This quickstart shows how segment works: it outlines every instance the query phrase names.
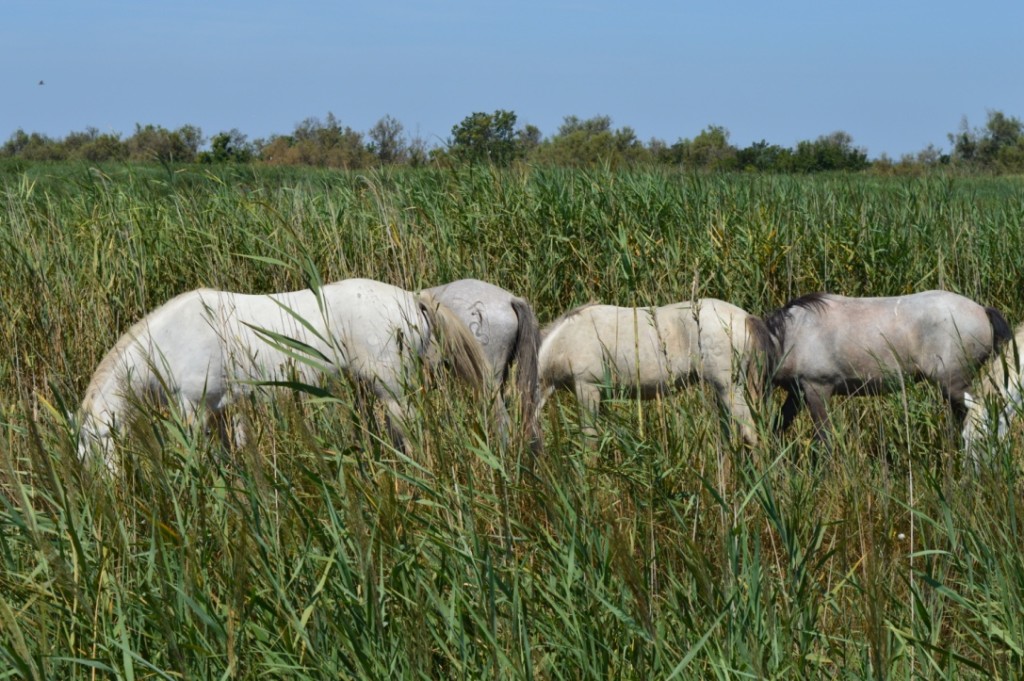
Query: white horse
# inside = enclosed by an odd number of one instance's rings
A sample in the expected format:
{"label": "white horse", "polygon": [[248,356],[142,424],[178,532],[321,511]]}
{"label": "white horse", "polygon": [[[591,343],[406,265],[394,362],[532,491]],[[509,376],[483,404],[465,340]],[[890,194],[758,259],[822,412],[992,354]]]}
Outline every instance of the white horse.
{"label": "white horse", "polygon": [[967,412],[964,423],[963,436],[965,447],[977,465],[979,456],[979,445],[989,434],[992,423],[996,421],[996,433],[1001,440],[1006,434],[1012,421],[1024,405],[1024,386],[1021,381],[1024,370],[1024,357],[1020,354],[1024,345],[1024,323],[1015,329],[1013,342],[1005,346],[1000,353],[992,357],[982,370],[973,393],[964,393]]}
{"label": "white horse", "polygon": [[805,401],[810,411],[817,441],[829,442],[828,400],[833,395],[875,394],[892,390],[903,378],[913,381],[925,379],[937,384],[947,398],[957,419],[962,419],[966,410],[964,395],[977,368],[1013,334],[1000,312],[952,292],[935,290],[894,297],[851,298],[827,293],[813,293],[795,299],[765,318],[766,323],[778,346],[779,361],[772,380],[787,391],[780,428],[787,429]]}
{"label": "white horse", "polygon": [[508,431],[509,416],[504,396],[507,391],[511,364],[516,361],[516,387],[519,394],[525,436],[536,454],[542,449],[542,436],[536,407],[539,394],[537,355],[540,338],[539,325],[533,310],[527,301],[498,286],[475,279],[463,279],[425,290],[437,300],[452,310],[472,332],[482,347],[496,385],[493,407],[499,430],[503,434]]}
{"label": "white horse", "polygon": [[487,365],[474,336],[447,307],[439,304],[429,293],[417,294],[384,283],[363,279],[349,279],[309,290],[261,295],[249,295],[202,288],[177,296],[136,323],[102,359],[91,380],[81,407],[80,455],[98,443],[112,469],[111,436],[129,421],[131,408],[144,399],[176,406],[185,416],[193,417],[202,410],[211,417],[220,416],[227,405],[265,384],[294,382],[317,385],[321,375],[343,372],[371,390],[386,406],[389,431],[396,447],[404,447],[405,395],[415,386],[417,357],[432,365],[446,359],[463,379],[482,391]]}
{"label": "white horse", "polygon": [[599,408],[602,388],[611,388],[620,393],[643,399],[649,399],[697,380],[706,382],[714,388],[720,409],[735,422],[744,441],[752,446],[758,439],[746,393],[759,398],[773,345],[763,321],[734,305],[717,299],[700,299],[651,308],[631,308],[592,304],[568,312],[544,329],[539,356],[542,403],[558,388],[573,390],[585,416],[584,432],[594,435],[592,421]]}

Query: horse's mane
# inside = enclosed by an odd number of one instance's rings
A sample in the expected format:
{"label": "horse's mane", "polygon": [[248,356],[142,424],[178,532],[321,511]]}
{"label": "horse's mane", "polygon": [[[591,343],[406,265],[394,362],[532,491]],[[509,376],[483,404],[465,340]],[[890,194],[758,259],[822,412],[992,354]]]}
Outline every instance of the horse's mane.
{"label": "horse's mane", "polygon": [[829,294],[825,292],[814,292],[791,299],[784,305],[764,317],[764,322],[772,336],[776,339],[779,348],[784,347],[785,339],[786,322],[791,316],[793,308],[802,308],[812,312],[823,312],[827,307]]}
{"label": "horse's mane", "polygon": [[545,338],[560,325],[572,317],[575,316],[585,309],[597,305],[597,301],[593,301],[583,304],[564,313],[554,320],[545,325],[540,332],[540,340],[542,344]]}

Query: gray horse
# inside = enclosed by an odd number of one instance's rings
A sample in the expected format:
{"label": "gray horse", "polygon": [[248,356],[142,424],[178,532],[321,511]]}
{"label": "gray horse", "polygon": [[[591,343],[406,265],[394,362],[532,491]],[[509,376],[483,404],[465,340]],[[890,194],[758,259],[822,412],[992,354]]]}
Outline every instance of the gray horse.
{"label": "gray horse", "polygon": [[781,431],[789,427],[805,401],[814,423],[816,440],[829,442],[827,403],[832,394],[846,395],[875,394],[892,390],[902,379],[927,380],[939,385],[959,423],[965,415],[965,394],[978,367],[1013,334],[1001,312],[951,292],[935,290],[894,297],[853,298],[827,293],[815,293],[796,298],[764,319],[777,345],[778,362],[772,381],[789,393],[782,409]]}
{"label": "gray horse", "polygon": [[508,430],[509,415],[505,401],[511,364],[516,361],[516,387],[519,394],[525,436],[536,454],[542,450],[542,436],[536,407],[539,393],[537,355],[540,339],[539,324],[532,308],[527,301],[498,286],[476,279],[462,279],[425,290],[451,310],[468,327],[482,347],[494,381],[494,415],[503,436]]}
{"label": "gray horse", "polygon": [[539,357],[543,401],[557,388],[573,390],[585,417],[584,432],[593,437],[593,420],[598,411],[602,389],[610,386],[620,392],[643,399],[653,398],[695,381],[706,382],[714,388],[720,409],[736,424],[744,441],[751,445],[757,442],[757,432],[747,400],[747,390],[755,397],[761,392],[764,368],[770,363],[771,340],[763,321],[734,305],[717,299],[701,299],[658,307],[631,308],[591,304],[572,310],[545,327]]}

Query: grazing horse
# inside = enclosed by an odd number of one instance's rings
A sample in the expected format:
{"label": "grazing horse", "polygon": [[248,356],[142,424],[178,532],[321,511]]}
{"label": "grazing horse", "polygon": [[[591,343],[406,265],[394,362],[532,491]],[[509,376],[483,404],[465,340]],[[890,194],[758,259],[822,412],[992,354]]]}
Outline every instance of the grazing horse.
{"label": "grazing horse", "polygon": [[729,303],[713,299],[701,299],[693,302],[681,302],[660,307],[632,308],[592,304],[572,310],[543,329],[539,356],[542,403],[557,388],[573,390],[584,413],[584,432],[594,435],[592,421],[599,408],[602,388],[610,387],[625,394],[642,399],[650,399],[697,380],[709,383],[715,390],[719,408],[736,422],[744,442],[755,445],[758,438],[744,389],[761,393],[763,370],[771,364],[770,355],[773,347],[766,327],[760,319]]}
{"label": "grazing horse", "polygon": [[1024,323],[1016,328],[1012,344],[1005,346],[999,354],[991,358],[982,371],[973,393],[965,393],[967,412],[964,422],[963,435],[965,447],[977,466],[979,455],[979,443],[989,435],[991,424],[996,420],[997,435],[1000,439],[1005,436],[1012,420],[1024,404],[1024,386],[1021,381],[1024,370],[1024,357],[1019,353],[1024,344]]}
{"label": "grazing horse", "polygon": [[418,295],[384,283],[363,279],[349,279],[313,289],[256,296],[201,288],[178,296],[150,313],[125,333],[97,366],[81,407],[80,455],[98,442],[111,469],[111,435],[128,421],[130,408],[144,399],[175,406],[191,418],[202,409],[210,416],[219,416],[226,406],[263,385],[298,381],[314,385],[322,374],[346,373],[360,385],[368,386],[386,406],[389,432],[396,447],[404,447],[405,396],[416,379],[417,357],[431,365],[446,359],[463,379],[482,391],[487,364],[473,335],[451,311],[427,293]]}
{"label": "grazing horse", "polygon": [[875,394],[891,390],[904,379],[936,382],[949,402],[957,419],[962,419],[965,411],[965,392],[976,369],[1012,334],[1002,313],[954,293],[935,290],[894,297],[854,298],[826,293],[815,293],[796,298],[766,317],[765,322],[777,345],[773,382],[787,391],[780,431],[789,427],[805,401],[814,423],[816,440],[829,442],[827,404],[831,395]]}
{"label": "grazing horse", "polygon": [[539,396],[537,355],[540,338],[539,324],[532,308],[527,301],[498,286],[475,279],[463,279],[425,290],[452,311],[470,330],[481,345],[495,383],[493,408],[498,427],[502,434],[507,433],[509,417],[504,397],[508,383],[511,363],[516,362],[516,387],[519,394],[524,433],[534,452],[539,453],[542,448],[542,437],[536,405]]}

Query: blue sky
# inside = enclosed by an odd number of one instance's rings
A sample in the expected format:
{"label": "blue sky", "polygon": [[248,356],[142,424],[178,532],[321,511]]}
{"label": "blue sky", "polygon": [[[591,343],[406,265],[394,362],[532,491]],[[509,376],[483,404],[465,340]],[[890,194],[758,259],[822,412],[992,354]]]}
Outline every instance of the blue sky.
{"label": "blue sky", "polygon": [[989,109],[1024,118],[1024,1],[816,1],[738,2],[558,0],[499,3],[482,0],[373,0],[358,2],[230,0],[129,1],[125,0],[4,0],[0,34],[0,142],[19,128],[58,137],[91,127],[130,135],[136,124],[199,125],[207,136],[236,127],[251,138],[290,133],[300,120],[333,112],[342,123],[364,133],[387,114],[432,145],[445,142],[453,126],[475,111],[511,110],[546,136],[554,134],[565,116],[610,116],[615,127],[630,126],[642,140],[692,138],[709,125],[723,125],[740,148],[761,139],[785,146],[843,129],[873,157],[917,152],[931,143],[948,151],[947,133],[956,131],[965,115],[973,128],[983,125]]}

